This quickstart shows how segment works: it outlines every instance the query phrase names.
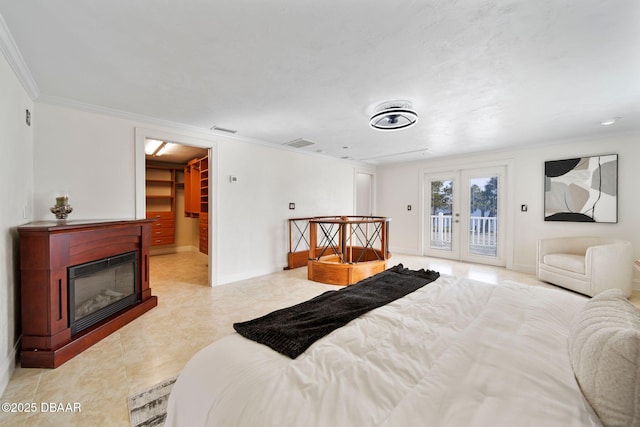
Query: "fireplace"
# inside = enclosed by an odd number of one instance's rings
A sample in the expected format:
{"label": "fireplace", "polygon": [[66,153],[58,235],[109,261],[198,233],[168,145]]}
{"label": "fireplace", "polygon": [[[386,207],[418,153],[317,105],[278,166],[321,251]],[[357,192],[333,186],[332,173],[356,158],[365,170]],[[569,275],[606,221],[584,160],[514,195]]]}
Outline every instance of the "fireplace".
{"label": "fireplace", "polygon": [[156,306],[158,297],[152,295],[149,283],[149,251],[152,219],[134,220],[88,221],[44,221],[31,223],[18,227],[20,240],[22,340],[20,358],[22,367],[39,368],[55,368]]}
{"label": "fireplace", "polygon": [[73,335],[114,314],[125,308],[138,302],[138,287],[136,277],[138,253],[136,251],[102,259],[68,268],[68,294],[69,326]]}

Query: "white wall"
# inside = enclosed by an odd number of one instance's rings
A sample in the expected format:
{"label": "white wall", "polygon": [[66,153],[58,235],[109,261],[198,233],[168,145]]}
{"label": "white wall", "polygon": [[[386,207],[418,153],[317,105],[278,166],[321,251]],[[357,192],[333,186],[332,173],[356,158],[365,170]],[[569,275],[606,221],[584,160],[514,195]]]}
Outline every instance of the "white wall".
{"label": "white wall", "polygon": [[[571,235],[604,235],[632,240],[634,248],[634,258],[640,258],[640,199],[637,188],[640,178],[640,152],[639,135],[598,136],[583,140],[541,145],[531,148],[455,157],[379,167],[377,171],[378,193],[378,214],[393,217],[390,241],[392,251],[416,254],[421,253],[420,232],[423,209],[406,210],[406,205],[411,204],[415,207],[421,203],[422,177],[426,171],[443,170],[470,167],[480,167],[488,163],[504,163],[510,165],[508,186],[510,197],[507,201],[509,222],[507,239],[508,263],[507,267],[531,273],[535,271],[536,244],[537,238]],[[618,224],[606,224],[555,222],[545,222],[543,217],[544,201],[544,161],[586,156],[598,154],[618,154]],[[528,204],[528,212],[520,212],[520,204]],[[634,271],[636,288],[639,284],[640,275]]]}
{"label": "white wall", "polygon": [[135,218],[134,124],[122,119],[36,102],[35,107],[38,120],[34,135],[34,164],[35,168],[34,185],[34,213],[37,220],[50,220],[54,218],[48,209],[56,203],[55,197],[64,194],[69,194],[69,203],[74,208],[68,219],[102,219]]}
{"label": "white wall", "polygon": [[32,114],[32,127],[26,126],[25,115],[28,108],[33,114],[33,104],[4,57],[0,54],[0,183],[0,224],[3,232],[0,241],[0,258],[2,265],[0,269],[0,395],[5,388],[13,372],[19,336],[19,241],[16,227],[29,221],[32,216],[33,196],[33,128],[37,122],[37,116]]}
{"label": "white wall", "polygon": [[[214,147],[211,163],[214,193],[211,204],[214,213],[212,234],[216,245],[213,282],[219,284],[273,272],[285,267],[288,241],[286,218],[314,215],[351,214],[354,206],[354,175],[356,168],[362,170],[363,165],[306,153],[265,146],[228,138],[174,129],[157,127],[158,135],[170,133],[176,141],[182,134],[189,144],[189,138],[199,138]],[[136,128],[145,128],[137,134],[153,134],[149,124],[57,105],[37,103],[38,125],[35,132],[35,217],[39,219],[53,219],[48,207],[54,204],[56,195],[67,193],[73,209],[70,219],[100,219],[133,218],[136,214],[136,192]],[[288,210],[289,202],[296,202],[296,211]],[[229,175],[237,176],[237,183],[229,183]]]}
{"label": "white wall", "polygon": [[[267,273],[285,267],[288,249],[287,218],[320,215],[352,214],[354,203],[354,165],[337,160],[310,156],[251,144],[234,143],[219,145],[219,155],[217,160],[218,180],[218,205],[219,257],[218,284]],[[231,183],[228,178],[232,175],[237,177],[237,182]],[[288,207],[290,202],[295,203],[296,209],[290,211]]]}

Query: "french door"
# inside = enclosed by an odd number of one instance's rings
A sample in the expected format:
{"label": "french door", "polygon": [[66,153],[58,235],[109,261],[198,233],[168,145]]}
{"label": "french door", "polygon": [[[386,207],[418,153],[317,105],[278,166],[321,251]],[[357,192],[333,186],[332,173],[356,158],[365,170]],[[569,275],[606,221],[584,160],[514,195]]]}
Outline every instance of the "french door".
{"label": "french door", "polygon": [[458,170],[440,173],[427,173],[424,177],[424,224],[423,255],[503,266],[505,262],[504,251],[506,170],[504,166],[490,168]]}

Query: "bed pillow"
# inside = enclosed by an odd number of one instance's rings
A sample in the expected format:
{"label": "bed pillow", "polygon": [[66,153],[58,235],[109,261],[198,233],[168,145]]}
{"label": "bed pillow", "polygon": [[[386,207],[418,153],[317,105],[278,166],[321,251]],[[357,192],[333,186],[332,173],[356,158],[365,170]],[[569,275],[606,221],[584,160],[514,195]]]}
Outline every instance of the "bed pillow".
{"label": "bed pillow", "polygon": [[640,314],[633,304],[629,302],[624,293],[618,289],[611,289],[597,295],[585,304],[583,310],[576,315],[569,331],[568,342],[569,355],[575,376],[584,395],[605,426],[640,426]]}

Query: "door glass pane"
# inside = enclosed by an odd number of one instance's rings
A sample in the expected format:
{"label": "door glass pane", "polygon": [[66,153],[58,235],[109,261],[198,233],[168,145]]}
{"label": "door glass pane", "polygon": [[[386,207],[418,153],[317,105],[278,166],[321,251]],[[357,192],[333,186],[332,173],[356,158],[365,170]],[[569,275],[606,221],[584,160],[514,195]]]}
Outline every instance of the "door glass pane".
{"label": "door glass pane", "polygon": [[430,226],[430,248],[448,251],[452,251],[452,243],[453,223],[452,219],[453,199],[453,180],[438,180],[436,181],[431,181]]}
{"label": "door glass pane", "polygon": [[469,254],[497,257],[497,235],[498,231],[497,227],[498,195],[498,176],[474,178],[469,180],[470,219],[469,238]]}

